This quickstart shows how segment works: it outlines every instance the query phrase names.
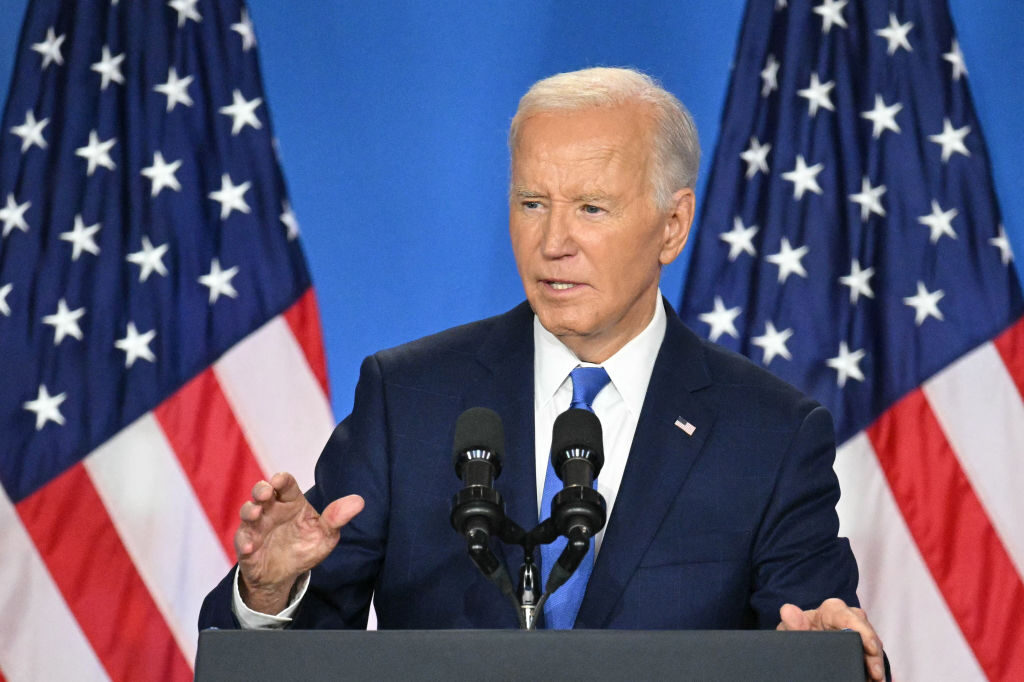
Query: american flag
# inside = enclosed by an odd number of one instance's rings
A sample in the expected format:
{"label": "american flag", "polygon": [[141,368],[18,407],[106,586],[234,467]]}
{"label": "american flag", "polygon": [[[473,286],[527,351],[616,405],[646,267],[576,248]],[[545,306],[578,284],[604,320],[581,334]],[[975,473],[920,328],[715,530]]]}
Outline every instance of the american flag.
{"label": "american flag", "polygon": [[1024,495],[1024,305],[993,189],[985,144],[968,89],[968,74],[945,1],[752,0],[748,4],[682,309],[684,320],[716,342],[743,353],[820,400],[835,416],[839,448],[836,465],[843,489],[839,516],[861,565],[860,598],[891,656],[895,678],[1024,680]]}
{"label": "american flag", "polygon": [[333,427],[315,299],[278,164],[258,66],[255,34],[246,9],[240,0],[35,0],[29,4],[0,134],[0,481],[0,614],[0,677],[12,680],[190,679],[197,642],[197,617],[202,598],[231,567],[238,508],[254,482],[272,471],[290,470],[309,486],[313,459]]}

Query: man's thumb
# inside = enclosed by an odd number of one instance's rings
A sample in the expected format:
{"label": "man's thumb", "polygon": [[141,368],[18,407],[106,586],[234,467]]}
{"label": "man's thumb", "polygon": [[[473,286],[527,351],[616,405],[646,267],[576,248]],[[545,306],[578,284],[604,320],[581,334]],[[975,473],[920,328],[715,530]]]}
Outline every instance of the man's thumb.
{"label": "man's thumb", "polygon": [[331,530],[337,530],[344,526],[364,508],[364,501],[362,497],[358,495],[348,495],[348,496],[335,500],[325,508],[321,518]]}

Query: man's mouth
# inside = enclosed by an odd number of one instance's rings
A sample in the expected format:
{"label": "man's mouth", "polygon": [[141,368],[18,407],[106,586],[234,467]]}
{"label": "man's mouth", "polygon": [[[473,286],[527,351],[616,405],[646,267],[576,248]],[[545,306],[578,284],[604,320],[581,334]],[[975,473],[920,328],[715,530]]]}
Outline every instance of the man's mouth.
{"label": "man's mouth", "polygon": [[574,287],[579,286],[575,283],[571,282],[558,281],[554,281],[548,280],[547,282],[550,287],[557,291],[562,291],[570,289]]}

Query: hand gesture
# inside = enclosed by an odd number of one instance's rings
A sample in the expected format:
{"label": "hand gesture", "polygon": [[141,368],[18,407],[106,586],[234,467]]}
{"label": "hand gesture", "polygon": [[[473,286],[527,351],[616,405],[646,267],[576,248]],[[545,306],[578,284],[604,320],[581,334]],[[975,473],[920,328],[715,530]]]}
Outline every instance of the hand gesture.
{"label": "hand gesture", "polygon": [[277,473],[268,481],[260,481],[253,487],[251,500],[246,502],[240,509],[241,523],[234,540],[240,571],[239,589],[243,600],[251,609],[263,613],[276,614],[286,606],[293,586],[297,578],[324,560],[337,544],[341,528],[363,509],[364,501],[359,495],[350,495],[331,502],[319,515],[306,499],[293,476],[287,473]]}

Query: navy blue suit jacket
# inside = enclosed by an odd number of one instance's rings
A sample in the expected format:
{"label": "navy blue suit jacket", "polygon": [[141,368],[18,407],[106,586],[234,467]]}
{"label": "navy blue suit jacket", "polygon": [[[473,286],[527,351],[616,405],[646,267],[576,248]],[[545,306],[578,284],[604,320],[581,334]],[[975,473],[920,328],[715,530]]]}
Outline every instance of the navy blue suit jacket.
{"label": "navy blue suit jacket", "polygon": [[[832,421],[824,408],[745,359],[700,339],[686,328],[667,304],[668,323],[618,494],[579,614],[576,628],[721,629],[775,627],[783,602],[811,609],[833,595],[856,605],[857,567],[847,541],[837,537],[839,487],[832,468],[835,452]],[[363,362],[352,414],[335,429],[316,466],[316,484],[306,495],[317,509],[348,493],[362,494],[367,506],[342,532],[339,547],[313,572],[310,588],[294,619],[293,627],[364,628],[372,593],[380,628],[516,628],[516,616],[507,600],[479,573],[466,554],[465,542],[449,525],[449,502],[461,485],[450,462],[454,424],[461,411],[477,405],[492,408],[503,418],[507,443],[504,470],[494,484],[505,499],[509,516],[526,529],[537,523],[535,463],[532,311],[525,303],[506,313],[375,354]],[[199,627],[238,627],[232,613],[230,575],[205,599]],[[523,553],[493,542],[514,579]],[[674,424],[679,416],[697,427],[690,437]]]}

